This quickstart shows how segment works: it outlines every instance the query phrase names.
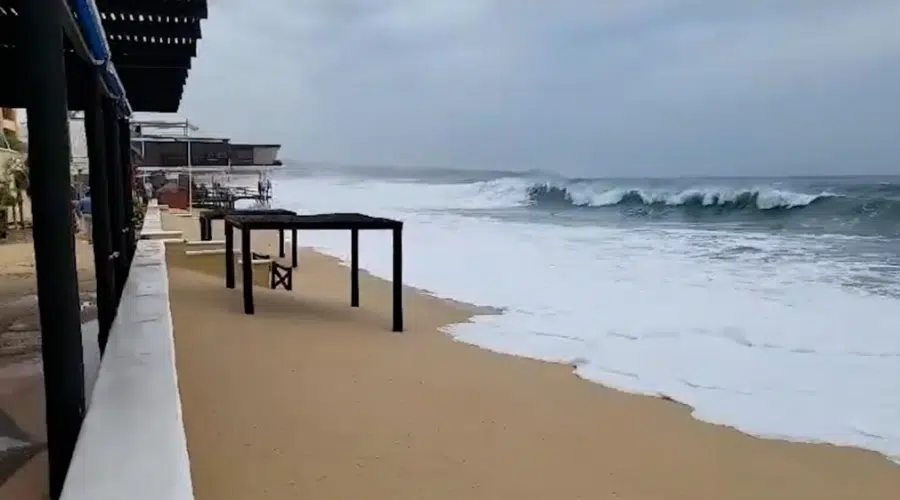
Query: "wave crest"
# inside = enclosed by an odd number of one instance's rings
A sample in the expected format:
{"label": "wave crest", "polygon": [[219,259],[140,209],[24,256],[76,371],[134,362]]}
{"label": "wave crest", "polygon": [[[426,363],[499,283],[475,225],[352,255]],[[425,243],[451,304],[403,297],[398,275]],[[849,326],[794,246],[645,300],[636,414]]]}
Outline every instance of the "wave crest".
{"label": "wave crest", "polygon": [[658,206],[696,208],[713,207],[721,209],[742,210],[769,210],[802,208],[837,196],[829,193],[809,194],[771,188],[730,189],[707,187],[673,191],[631,188],[600,188],[588,185],[557,186],[551,183],[537,183],[526,187],[527,204],[538,206],[567,205],[578,207],[641,206],[653,207]]}

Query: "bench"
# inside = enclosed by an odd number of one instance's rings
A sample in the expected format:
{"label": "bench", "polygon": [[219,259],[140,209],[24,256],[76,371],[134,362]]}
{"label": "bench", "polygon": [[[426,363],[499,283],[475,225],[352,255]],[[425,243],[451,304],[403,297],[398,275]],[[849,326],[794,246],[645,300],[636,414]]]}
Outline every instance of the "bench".
{"label": "bench", "polygon": [[[185,250],[185,255],[190,256],[218,255],[225,255],[227,251],[223,248],[217,249],[216,247],[211,249],[189,250]],[[240,251],[235,253],[239,256]]]}
{"label": "bench", "polygon": [[141,230],[141,239],[147,240],[148,239],[160,239],[179,238],[183,238],[182,231],[172,230]]}
{"label": "bench", "polygon": [[155,239],[155,241],[159,241],[163,243],[168,247],[170,245],[182,245],[184,242],[184,240],[180,238],[157,238],[159,239]]}
{"label": "bench", "polygon": [[225,240],[185,240],[184,244],[186,248],[197,249],[205,249],[220,248],[224,249]]}

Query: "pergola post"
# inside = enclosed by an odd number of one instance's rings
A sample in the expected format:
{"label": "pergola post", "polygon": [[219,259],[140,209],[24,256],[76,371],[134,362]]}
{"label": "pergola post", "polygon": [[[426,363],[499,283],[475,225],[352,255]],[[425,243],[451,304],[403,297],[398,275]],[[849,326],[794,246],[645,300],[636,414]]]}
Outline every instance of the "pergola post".
{"label": "pergola post", "polygon": [[291,264],[292,268],[296,268],[298,265],[298,251],[297,230],[292,228],[291,233],[291,244],[292,260]]}
{"label": "pergola post", "polygon": [[234,229],[227,219],[223,221],[224,224],[226,260],[225,265],[226,270],[225,274],[226,288],[235,288],[235,265],[234,242]]}
{"label": "pergola post", "polygon": [[404,328],[403,321],[403,256],[402,233],[402,226],[392,229],[393,241],[393,278],[392,282],[393,294],[393,332],[402,332]]}
{"label": "pergola post", "polygon": [[243,294],[244,310],[245,314],[254,314],[255,309],[253,299],[253,278],[252,265],[253,257],[251,249],[251,231],[246,225],[242,225],[240,229],[241,237],[241,254],[242,266]]}
{"label": "pergola post", "polygon": [[359,229],[351,229],[351,303],[351,307],[359,307]]}
{"label": "pergola post", "polygon": [[126,278],[133,257],[136,246],[136,230],[133,219],[134,213],[133,198],[134,184],[134,180],[131,149],[130,127],[128,119],[123,118],[119,120],[119,136],[121,157],[124,218],[124,232],[126,256],[125,262]]}
{"label": "pergola post", "polygon": [[87,86],[88,90],[85,99],[85,129],[89,163],[89,177],[92,206],[92,234],[97,296],[97,303],[99,328],[98,341],[100,352],[104,352],[117,307],[114,264],[111,255],[110,221],[106,154],[103,136],[104,132],[102,104],[103,99],[102,86],[99,76],[93,68],[85,64],[86,72],[91,81]]}
{"label": "pergola post", "polygon": [[114,260],[115,264],[116,302],[120,298],[123,290],[127,273],[127,260],[125,256],[124,213],[124,206],[122,172],[118,122],[117,111],[113,102],[108,99],[104,99],[103,113],[104,117],[104,129],[107,159],[107,171],[109,191],[110,223],[110,233],[112,240],[112,250],[116,255]]}
{"label": "pergola post", "polygon": [[70,152],[61,6],[57,0],[30,0],[21,4],[23,57],[28,119],[30,180],[33,220],[33,237],[45,391],[50,497],[56,500],[60,496],[85,412],[84,374],[78,284],[74,248],[73,212],[70,184]]}

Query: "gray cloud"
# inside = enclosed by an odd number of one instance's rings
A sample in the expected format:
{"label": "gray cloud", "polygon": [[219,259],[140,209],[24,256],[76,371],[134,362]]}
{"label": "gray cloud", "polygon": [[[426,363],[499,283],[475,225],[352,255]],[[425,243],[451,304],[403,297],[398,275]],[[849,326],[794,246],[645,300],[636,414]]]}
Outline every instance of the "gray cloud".
{"label": "gray cloud", "polygon": [[631,175],[821,173],[894,173],[900,168],[900,2],[893,0],[758,0],[751,2],[700,0],[433,0],[258,0],[251,2],[215,2],[186,91],[183,112],[209,131],[247,140],[283,142],[283,157],[357,164],[402,164],[500,168],[542,168],[583,175]]}

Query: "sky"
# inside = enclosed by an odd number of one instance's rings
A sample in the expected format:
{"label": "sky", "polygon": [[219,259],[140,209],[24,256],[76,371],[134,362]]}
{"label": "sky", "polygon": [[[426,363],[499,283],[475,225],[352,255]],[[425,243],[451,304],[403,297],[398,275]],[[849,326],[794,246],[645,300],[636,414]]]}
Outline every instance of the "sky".
{"label": "sky", "polygon": [[617,176],[865,174],[900,174],[900,0],[280,0],[213,0],[180,111],[207,132],[232,136],[234,140],[282,143],[282,158],[338,164],[424,166],[554,171],[572,175]]}

